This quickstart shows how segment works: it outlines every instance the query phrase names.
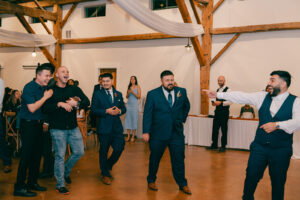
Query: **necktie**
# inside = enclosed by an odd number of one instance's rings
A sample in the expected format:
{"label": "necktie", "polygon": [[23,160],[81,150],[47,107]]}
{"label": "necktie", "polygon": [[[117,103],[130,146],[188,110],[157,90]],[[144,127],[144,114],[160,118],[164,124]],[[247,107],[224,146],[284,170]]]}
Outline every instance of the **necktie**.
{"label": "necktie", "polygon": [[168,102],[170,107],[172,108],[172,96],[170,92],[169,91],[168,98]]}
{"label": "necktie", "polygon": [[107,94],[109,98],[109,101],[112,105],[113,101],[112,103],[112,97],[110,92],[108,91],[110,90],[107,90]]}

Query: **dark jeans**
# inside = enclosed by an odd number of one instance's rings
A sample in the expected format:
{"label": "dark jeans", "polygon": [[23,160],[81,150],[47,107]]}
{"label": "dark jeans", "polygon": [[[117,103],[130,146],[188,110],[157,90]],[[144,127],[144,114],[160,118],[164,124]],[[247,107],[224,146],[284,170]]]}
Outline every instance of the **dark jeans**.
{"label": "dark jeans", "polygon": [[43,163],[43,168],[42,173],[49,174],[53,174],[54,172],[54,156],[52,150],[52,139],[49,131],[43,134],[43,144],[42,157],[44,158]]}
{"label": "dark jeans", "polygon": [[174,178],[179,187],[187,186],[187,181],[185,177],[185,165],[184,161],[185,157],[185,148],[184,139],[179,139],[161,140],[157,140],[153,139],[149,141],[150,152],[149,169],[149,173],[147,179],[148,183],[152,183],[156,181],[156,176],[159,166],[160,161],[163,155],[166,148],[167,146],[169,149],[170,154],[173,176]]}
{"label": "dark jeans", "polygon": [[[124,149],[125,143],[124,138],[122,133],[112,133],[108,134],[98,134],[99,139],[100,143],[99,158],[100,169],[101,171],[103,176],[107,176],[110,177],[111,175],[109,171],[112,169],[113,165],[117,162],[121,155]],[[108,152],[110,147],[112,147],[113,151],[110,157],[108,159]]]}
{"label": "dark jeans", "polygon": [[284,190],[286,179],[287,171],[289,167],[290,159],[292,155],[292,147],[276,148],[272,148],[267,145],[263,145],[253,142],[250,147],[250,154],[247,167],[244,188],[243,200],[254,200],[254,193],[256,189],[258,183],[263,176],[265,170],[268,165],[269,169],[269,174],[271,179],[272,189],[272,200],[284,200]]}
{"label": "dark jeans", "polygon": [[5,134],[2,124],[1,116],[2,118],[2,113],[0,113],[0,157],[3,161],[3,165],[5,166],[6,165],[11,165],[12,162],[9,151],[6,140],[5,139]]}
{"label": "dark jeans", "polygon": [[27,170],[29,170],[28,175],[27,184],[31,185],[36,183],[39,175],[39,170],[41,158],[42,150],[42,133],[43,135],[42,123],[38,121],[33,121],[21,120],[20,132],[21,136],[22,147],[20,160],[18,169],[17,180],[15,184],[15,189],[20,189],[26,186],[25,183],[27,176]]}
{"label": "dark jeans", "polygon": [[215,114],[213,122],[212,140],[212,146],[214,147],[218,147],[218,143],[219,131],[220,127],[222,131],[221,143],[222,147],[225,147],[227,144],[227,135],[228,127],[229,111],[225,110],[226,111],[215,111]]}

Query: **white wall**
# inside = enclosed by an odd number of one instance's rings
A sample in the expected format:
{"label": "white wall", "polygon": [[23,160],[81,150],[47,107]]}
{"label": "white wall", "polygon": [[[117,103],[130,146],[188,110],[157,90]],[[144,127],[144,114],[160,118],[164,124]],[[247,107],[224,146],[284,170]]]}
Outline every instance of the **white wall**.
{"label": "white wall", "polygon": [[[68,45],[63,45],[62,64],[70,68],[71,78],[79,80],[80,86],[90,98],[93,86],[97,81],[97,68],[116,66],[118,70],[118,89],[125,94],[130,75],[136,75],[142,88],[143,97],[147,91],[158,86],[160,72],[165,69],[171,69],[175,74],[175,78],[179,85],[187,88],[192,107],[191,113],[198,114],[200,109],[199,80],[200,74],[199,65],[193,51],[188,52],[184,47],[188,39],[171,39],[144,41],[120,42],[96,44]],[[268,81],[269,74],[272,70],[281,69],[290,71],[293,76],[291,90],[295,95],[300,95],[300,90],[295,86],[299,85],[300,77],[300,69],[297,65],[300,59],[297,55],[300,50],[300,30],[286,31],[242,34],[239,38],[222,56],[212,67],[210,88],[217,89],[217,75],[225,75],[227,79],[227,85],[234,90],[241,90],[252,92],[263,89]],[[235,0],[226,0],[216,12],[214,18],[214,27],[222,27],[239,26],[243,25],[275,23],[293,21],[300,21],[300,0],[286,0],[284,4],[278,0],[247,0],[243,1]],[[107,5],[106,17],[83,19],[83,8],[87,5],[94,5],[100,2],[80,3],[63,29],[63,38],[67,29],[72,31],[72,38],[80,38],[147,33],[154,32],[129,16],[114,4]],[[22,70],[22,64],[30,64],[47,61],[40,52],[36,58],[31,57],[32,49],[20,48],[0,48],[0,63],[4,68],[2,76],[6,85],[21,90],[25,83],[32,79],[34,71]],[[233,35],[213,36],[213,47],[212,52],[213,56],[230,40]],[[169,9],[155,12],[173,21],[182,21],[181,16],[178,9]],[[13,17],[3,18],[3,28],[24,31],[18,21]],[[238,115],[241,105],[233,105],[231,109],[231,115]],[[40,24],[35,24],[34,29],[39,33],[45,33]],[[70,6],[63,6],[63,12],[65,16]],[[149,0],[141,0],[145,5],[149,5]],[[51,21],[47,25],[51,28]]]}

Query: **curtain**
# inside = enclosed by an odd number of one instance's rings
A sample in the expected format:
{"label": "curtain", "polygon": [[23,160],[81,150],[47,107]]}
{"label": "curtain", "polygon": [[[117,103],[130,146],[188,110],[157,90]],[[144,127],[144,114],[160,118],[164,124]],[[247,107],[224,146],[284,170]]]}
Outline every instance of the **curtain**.
{"label": "curtain", "polygon": [[0,29],[0,43],[3,43],[17,46],[26,47],[35,47],[46,46],[51,45],[56,43],[56,40],[53,35],[49,35],[33,34],[23,33],[12,31],[5,30],[1,28]]}
{"label": "curtain", "polygon": [[170,35],[182,37],[193,37],[199,35],[203,33],[203,29],[202,25],[189,23],[181,23],[168,20],[160,16],[148,8],[147,8],[140,3],[139,0],[113,0],[116,4],[137,20],[143,24],[159,32]]}

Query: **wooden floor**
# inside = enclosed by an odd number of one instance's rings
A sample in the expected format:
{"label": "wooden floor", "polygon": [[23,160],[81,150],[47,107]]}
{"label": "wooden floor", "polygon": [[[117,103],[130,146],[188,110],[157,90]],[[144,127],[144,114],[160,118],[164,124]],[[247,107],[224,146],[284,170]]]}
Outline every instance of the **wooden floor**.
{"label": "wooden floor", "polygon": [[[141,141],[126,144],[125,150],[120,160],[114,168],[112,174],[115,178],[112,185],[108,186],[103,184],[100,180],[100,174],[98,162],[98,154],[97,147],[90,141],[84,156],[75,166],[71,174],[72,184],[68,186],[71,193],[70,195],[63,195],[55,192],[55,178],[39,180],[40,185],[48,187],[48,191],[44,192],[39,192],[37,197],[28,199],[33,200],[98,200],[102,199],[117,200],[141,200],[145,199],[152,200],[178,200],[192,199],[199,200],[236,200],[241,199],[246,166],[249,153],[245,151],[229,150],[225,153],[220,153],[208,151],[204,147],[190,146],[186,146],[186,175],[188,182],[193,194],[190,196],[186,195],[179,191],[171,173],[171,169],[169,155],[167,151],[161,161],[158,176],[157,183],[159,190],[158,192],[148,191],[147,186],[146,178],[148,167],[148,159],[149,153],[147,145]],[[285,200],[300,200],[300,160],[292,160],[288,173]],[[18,159],[13,159],[13,172],[9,174],[0,173],[0,200],[10,200],[27,199],[29,198],[15,197],[12,195],[13,191],[13,185],[16,179],[16,174],[18,163]],[[271,200],[271,187],[267,169],[265,175],[258,186],[255,196],[257,200]]]}

